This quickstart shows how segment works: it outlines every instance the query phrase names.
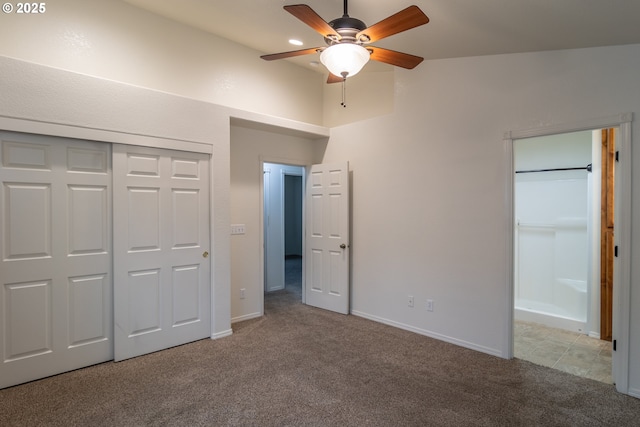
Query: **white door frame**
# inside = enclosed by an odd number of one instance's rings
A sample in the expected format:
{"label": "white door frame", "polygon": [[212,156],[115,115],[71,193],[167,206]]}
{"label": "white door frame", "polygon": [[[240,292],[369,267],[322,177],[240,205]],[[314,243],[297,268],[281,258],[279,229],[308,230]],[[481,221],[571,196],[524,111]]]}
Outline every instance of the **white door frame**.
{"label": "white door frame", "polygon": [[[261,279],[259,296],[260,300],[260,316],[264,315],[265,272],[265,243],[264,234],[265,236],[264,220],[265,216],[264,205],[265,196],[264,191],[264,171],[265,163],[270,163],[303,168],[302,179],[302,184],[303,192],[306,187],[306,177],[310,166],[303,162],[292,159],[288,159],[261,155],[259,158],[260,194],[260,202],[259,241],[260,255],[259,253],[260,265],[260,275]],[[305,284],[305,276],[304,257],[306,245],[305,234],[303,230],[302,237],[302,249],[303,253],[302,274],[302,303],[306,303]],[[303,196],[302,202],[303,228],[306,209],[305,199]]]}
{"label": "white door frame", "polygon": [[619,153],[619,160],[616,166],[615,177],[615,219],[616,229],[614,245],[618,247],[619,256],[614,260],[614,287],[613,316],[613,339],[616,343],[616,350],[613,354],[613,379],[618,392],[629,394],[629,344],[630,338],[631,240],[631,123],[633,119],[632,112],[615,116],[599,118],[571,124],[563,124],[526,130],[506,131],[503,138],[503,149],[506,168],[505,209],[508,229],[505,245],[507,257],[506,298],[507,327],[505,328],[506,358],[513,359],[514,287],[514,179],[513,142],[518,139],[589,130],[595,130],[607,128],[619,128],[618,137],[616,141],[616,149]]}

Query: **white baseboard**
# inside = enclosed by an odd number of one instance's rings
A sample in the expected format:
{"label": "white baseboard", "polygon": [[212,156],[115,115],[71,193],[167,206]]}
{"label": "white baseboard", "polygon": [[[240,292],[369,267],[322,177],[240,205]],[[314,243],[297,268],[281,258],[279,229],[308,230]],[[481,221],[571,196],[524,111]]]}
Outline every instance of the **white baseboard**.
{"label": "white baseboard", "polygon": [[263,315],[259,312],[255,312],[257,313],[253,313],[236,317],[231,319],[231,324],[235,323],[260,317]]}
{"label": "white baseboard", "polygon": [[640,389],[636,388],[629,388],[628,393],[628,395],[636,398],[640,398]]}
{"label": "white baseboard", "polygon": [[218,339],[226,337],[232,335],[232,329],[228,329],[228,330],[212,334],[211,337],[211,339]]}
{"label": "white baseboard", "polygon": [[352,310],[351,313],[356,316],[361,317],[380,323],[395,327],[449,343],[498,357],[506,358],[502,351],[473,343],[426,330],[409,325],[361,312]]}

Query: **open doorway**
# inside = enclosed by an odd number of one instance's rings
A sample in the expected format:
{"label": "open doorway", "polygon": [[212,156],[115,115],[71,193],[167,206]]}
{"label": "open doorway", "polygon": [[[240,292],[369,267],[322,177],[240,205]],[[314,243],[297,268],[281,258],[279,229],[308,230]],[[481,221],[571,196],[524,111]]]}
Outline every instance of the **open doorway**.
{"label": "open doorway", "polygon": [[304,167],[272,163],[263,163],[264,183],[264,293],[281,292],[287,292],[295,296],[298,300],[303,301],[303,253],[303,225]]}
{"label": "open doorway", "polygon": [[613,247],[613,164],[612,157],[615,133],[613,129],[574,132],[521,139],[513,142],[514,179],[514,355],[519,358],[574,374],[609,383],[613,383],[611,334],[612,316],[612,279],[613,259],[609,246]]}

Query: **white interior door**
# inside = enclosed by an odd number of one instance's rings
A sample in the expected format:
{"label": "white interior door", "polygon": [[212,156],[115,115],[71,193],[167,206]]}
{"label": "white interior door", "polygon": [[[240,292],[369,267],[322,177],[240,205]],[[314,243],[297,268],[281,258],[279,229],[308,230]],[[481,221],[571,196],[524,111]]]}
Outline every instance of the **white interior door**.
{"label": "white interior door", "polygon": [[348,162],[338,164],[312,165],[307,181],[306,202],[306,233],[305,267],[306,304],[345,314],[349,314],[349,187]]}
{"label": "white interior door", "polygon": [[114,271],[115,361],[121,360],[201,339],[210,336],[210,260],[208,256],[210,236],[209,231],[209,155],[120,145],[113,145],[114,193]]}
{"label": "white interior door", "polygon": [[0,239],[1,286],[0,293],[0,388],[17,384],[102,362],[112,359],[111,234],[111,185],[109,144],[16,133],[0,132],[0,180],[0,210],[1,214]]}

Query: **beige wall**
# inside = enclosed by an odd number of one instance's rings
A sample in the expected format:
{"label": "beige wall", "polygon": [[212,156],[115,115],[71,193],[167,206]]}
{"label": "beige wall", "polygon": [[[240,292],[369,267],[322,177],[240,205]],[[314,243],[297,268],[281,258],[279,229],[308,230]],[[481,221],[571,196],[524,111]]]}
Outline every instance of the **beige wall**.
{"label": "beige wall", "polygon": [[[317,124],[321,124],[323,119],[322,105],[324,78],[321,74],[282,61],[266,62],[259,58],[261,53],[207,33],[147,12],[117,0],[56,0],[48,4],[46,13],[38,15],[3,14],[0,24],[0,55],[102,78],[235,108]],[[112,102],[119,102],[115,93]]]}

